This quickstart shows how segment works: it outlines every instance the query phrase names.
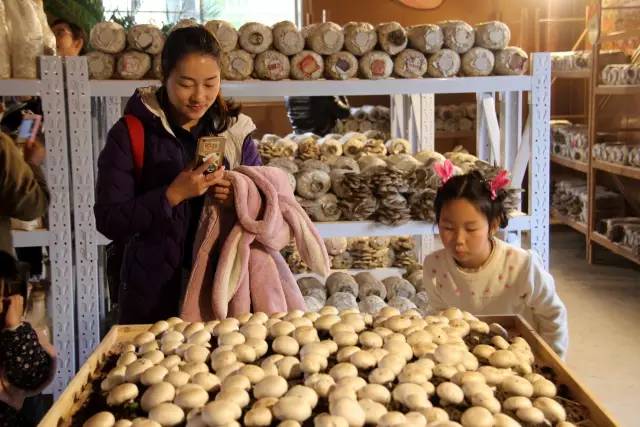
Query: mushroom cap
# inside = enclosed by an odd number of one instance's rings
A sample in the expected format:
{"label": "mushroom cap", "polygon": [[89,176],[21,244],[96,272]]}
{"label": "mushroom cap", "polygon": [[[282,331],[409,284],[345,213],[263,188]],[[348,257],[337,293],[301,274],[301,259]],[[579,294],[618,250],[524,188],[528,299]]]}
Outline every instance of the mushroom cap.
{"label": "mushroom cap", "polygon": [[504,392],[516,396],[520,396],[531,397],[533,394],[533,387],[530,382],[523,378],[515,375],[508,376],[502,383],[501,387]]}
{"label": "mushroom cap", "polygon": [[169,371],[166,367],[160,365],[156,365],[148,369],[142,374],[140,378],[140,382],[144,385],[149,386],[156,384],[160,382],[165,378]]}
{"label": "mushroom cap", "polygon": [[545,416],[543,412],[537,408],[533,407],[528,407],[526,408],[521,408],[516,411],[516,416],[522,421],[526,423],[537,424],[543,423],[545,419]]}
{"label": "mushroom cap", "polygon": [[225,379],[222,383],[221,389],[223,390],[229,388],[240,388],[244,390],[251,390],[251,382],[245,375],[239,374],[232,374],[225,378]]}
{"label": "mushroom cap", "polygon": [[215,400],[231,401],[237,404],[241,408],[246,407],[250,402],[250,397],[247,391],[241,388],[235,387],[230,387],[220,391],[216,396]]}
{"label": "mushroom cap", "polygon": [[443,344],[438,346],[434,353],[434,357],[436,361],[442,364],[449,365],[455,365],[463,361],[464,354],[464,350],[457,346],[449,344]]}
{"label": "mushroom cap", "polygon": [[436,390],[439,397],[446,402],[452,404],[461,404],[464,400],[464,393],[462,389],[454,383],[450,382],[445,382],[438,385]]}
{"label": "mushroom cap", "polygon": [[315,408],[318,402],[318,394],[312,388],[302,385],[297,385],[288,390],[288,392],[284,395],[287,397],[298,397],[305,401],[311,408]]}
{"label": "mushroom cap", "polygon": [[94,415],[86,421],[83,425],[83,427],[112,427],[115,423],[115,418],[113,414],[107,411],[103,411]]}
{"label": "mushroom cap", "polygon": [[299,345],[298,341],[294,338],[290,336],[277,336],[274,340],[272,344],[272,348],[276,353],[281,354],[287,356],[292,356],[297,354],[299,350]]}
{"label": "mushroom cap", "polygon": [[380,418],[387,413],[387,408],[383,405],[378,402],[368,399],[363,399],[358,401],[358,403],[365,414],[365,423],[374,425],[377,424]]}
{"label": "mushroom cap", "polygon": [[510,368],[516,366],[519,362],[516,356],[512,351],[506,350],[498,350],[490,355],[489,360],[490,364],[495,367],[500,368]]}
{"label": "mushroom cap", "polygon": [[379,420],[377,425],[380,427],[389,427],[394,426],[403,425],[406,421],[404,414],[396,411],[388,412],[383,416]]}
{"label": "mushroom cap", "polygon": [[240,418],[242,411],[240,407],[235,402],[226,400],[216,400],[205,405],[202,411],[202,420],[208,425],[222,426],[232,422]]}
{"label": "mushroom cap", "polygon": [[350,427],[346,419],[342,417],[338,416],[331,415],[326,413],[322,413],[314,418],[314,427]]}
{"label": "mushroom cap", "polygon": [[494,427],[521,427],[521,424],[509,416],[505,414],[501,413],[494,415]]}
{"label": "mushroom cap", "polygon": [[312,415],[312,408],[304,398],[297,396],[284,396],[271,408],[274,416],[280,420],[294,420],[300,422],[307,420]]}
{"label": "mushroom cap", "polygon": [[355,427],[360,427],[364,425],[366,420],[366,414],[356,400],[345,398],[340,398],[330,403],[330,411],[331,415],[339,416],[345,418],[350,426]]}
{"label": "mushroom cap", "polygon": [[358,371],[357,367],[350,363],[342,362],[344,363],[339,363],[333,366],[329,372],[329,374],[336,382],[343,378],[350,377],[358,377]]}
{"label": "mushroom cap", "polygon": [[369,399],[387,405],[391,400],[391,393],[387,388],[382,385],[378,384],[367,384],[362,388],[357,391],[357,395],[359,399]]}
{"label": "mushroom cap", "polygon": [[249,427],[271,426],[272,421],[273,417],[270,409],[265,407],[254,407],[244,415],[244,424]]}
{"label": "mushroom cap", "polygon": [[555,397],[557,393],[557,389],[554,383],[546,379],[541,379],[533,382],[533,395],[537,397],[547,397],[551,398]]}
{"label": "mushroom cap", "polygon": [[464,412],[461,418],[461,422],[464,427],[493,427],[494,422],[494,418],[490,411],[482,407],[475,406],[468,409]]}
{"label": "mushroom cap", "polygon": [[282,396],[287,392],[288,388],[288,383],[283,377],[279,376],[266,376],[263,380],[259,382],[254,386],[253,392],[255,399],[260,399],[266,397],[276,397],[278,398]]}
{"label": "mushroom cap", "polygon": [[149,387],[143,394],[141,400],[141,407],[144,411],[148,412],[155,407],[162,403],[171,402],[175,397],[176,390],[174,386],[167,382],[160,382]]}
{"label": "mushroom cap", "polygon": [[148,417],[152,420],[157,422],[163,426],[175,426],[183,422],[185,418],[184,410],[174,403],[164,402],[150,410]]}
{"label": "mushroom cap", "polygon": [[202,363],[206,361],[210,354],[210,351],[206,347],[199,345],[194,345],[187,349],[187,350],[184,354],[184,358],[186,362]]}
{"label": "mushroom cap", "polygon": [[371,369],[377,365],[377,360],[373,354],[368,351],[364,350],[360,350],[352,355],[349,360],[351,363],[359,369]]}
{"label": "mushroom cap", "polygon": [[368,379],[369,383],[376,384],[386,384],[394,381],[396,376],[392,370],[388,368],[384,368],[378,367],[372,371],[369,375]]}
{"label": "mushroom cap", "polygon": [[562,405],[553,399],[548,397],[539,397],[534,401],[533,406],[538,409],[542,411],[546,419],[554,423],[565,421],[567,417],[566,411]]}
{"label": "mushroom cap", "polygon": [[191,378],[191,382],[198,385],[204,389],[205,391],[209,392],[220,386],[220,382],[219,378],[215,375],[209,372],[201,372],[196,374]]}
{"label": "mushroom cap", "polygon": [[117,406],[134,399],[138,396],[138,388],[135,384],[129,383],[123,383],[113,388],[109,393],[107,397],[107,404],[110,406]]}

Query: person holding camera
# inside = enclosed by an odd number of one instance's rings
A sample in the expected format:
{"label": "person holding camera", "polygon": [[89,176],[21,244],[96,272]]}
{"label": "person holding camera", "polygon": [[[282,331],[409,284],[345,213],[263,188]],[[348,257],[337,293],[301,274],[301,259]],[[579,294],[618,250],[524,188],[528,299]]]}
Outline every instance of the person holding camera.
{"label": "person holding camera", "polygon": [[41,166],[45,157],[45,150],[42,144],[37,141],[27,141],[22,155],[13,140],[7,135],[0,131],[0,250],[14,254],[10,226],[10,217],[26,221],[32,220],[44,215],[48,208],[50,196]]}
{"label": "person holding camera", "polygon": [[26,294],[26,283],[24,278],[19,278],[16,260],[8,252],[0,250],[0,290],[2,297],[0,303],[0,427],[19,427],[33,425],[20,411],[27,397],[34,396],[40,393],[52,380],[55,372],[56,351],[45,336],[35,331],[30,324],[23,321],[24,307],[24,302]]}

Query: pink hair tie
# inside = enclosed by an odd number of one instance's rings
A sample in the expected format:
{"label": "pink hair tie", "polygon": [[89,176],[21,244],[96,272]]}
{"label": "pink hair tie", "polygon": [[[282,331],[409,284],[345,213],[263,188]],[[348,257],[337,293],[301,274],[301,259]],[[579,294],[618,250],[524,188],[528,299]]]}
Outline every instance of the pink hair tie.
{"label": "pink hair tie", "polygon": [[491,200],[495,200],[497,196],[497,192],[502,189],[509,185],[511,181],[508,177],[508,174],[506,170],[502,170],[489,182],[489,187],[491,195]]}
{"label": "pink hair tie", "polygon": [[434,164],[434,169],[435,173],[439,176],[443,185],[453,176],[454,170],[453,165],[449,159],[447,159],[443,162]]}

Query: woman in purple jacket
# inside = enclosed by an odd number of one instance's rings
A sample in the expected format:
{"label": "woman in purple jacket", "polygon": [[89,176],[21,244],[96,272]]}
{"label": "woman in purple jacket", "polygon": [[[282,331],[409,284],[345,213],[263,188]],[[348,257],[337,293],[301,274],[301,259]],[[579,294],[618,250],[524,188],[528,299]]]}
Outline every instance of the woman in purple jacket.
{"label": "woman in purple jacket", "polygon": [[166,40],[161,59],[163,78],[163,86],[138,89],[127,103],[125,114],[136,116],[143,123],[145,137],[143,169],[136,177],[128,128],[123,118],[109,132],[106,144],[99,157],[96,196],[94,211],[98,230],[113,241],[126,242],[120,275],[119,306],[119,324],[148,323],[178,315],[182,285],[191,270],[193,244],[205,193],[213,194],[217,202],[228,208],[233,207],[233,190],[222,169],[208,175],[202,174],[208,164],[194,169],[197,139],[202,136],[217,135],[226,137],[224,166],[228,170],[240,165],[260,165],[261,161],[255,145],[250,136],[255,126],[249,117],[239,113],[239,108],[225,102],[220,91],[220,48],[216,39],[202,26],[174,30]]}

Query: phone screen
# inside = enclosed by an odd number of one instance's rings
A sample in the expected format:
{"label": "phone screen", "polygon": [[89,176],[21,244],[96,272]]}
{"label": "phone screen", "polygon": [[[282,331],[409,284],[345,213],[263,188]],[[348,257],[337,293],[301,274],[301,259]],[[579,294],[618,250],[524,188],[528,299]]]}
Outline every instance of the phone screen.
{"label": "phone screen", "polygon": [[18,139],[23,140],[25,141],[30,139],[31,138],[32,130],[34,123],[34,119],[32,118],[24,118],[21,123],[18,130]]}

